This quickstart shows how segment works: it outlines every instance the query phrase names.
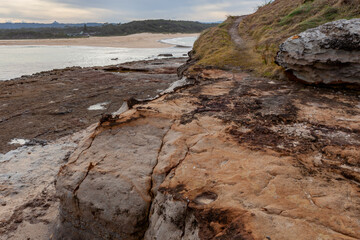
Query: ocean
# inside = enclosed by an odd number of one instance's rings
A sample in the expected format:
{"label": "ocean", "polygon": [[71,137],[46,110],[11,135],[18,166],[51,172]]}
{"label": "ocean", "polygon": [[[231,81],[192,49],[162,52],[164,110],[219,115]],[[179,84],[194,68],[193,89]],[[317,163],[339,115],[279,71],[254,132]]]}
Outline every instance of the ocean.
{"label": "ocean", "polygon": [[182,37],[184,38],[165,39],[160,42],[173,44],[173,47],[165,48],[123,48],[101,47],[73,46],[31,46],[27,45],[17,46],[0,46],[0,81],[10,80],[25,75],[30,75],[38,72],[75,66],[86,67],[112,65],[131,61],[144,60],[149,60],[159,58],[158,54],[173,54],[174,57],[182,57],[190,51],[197,37]]}

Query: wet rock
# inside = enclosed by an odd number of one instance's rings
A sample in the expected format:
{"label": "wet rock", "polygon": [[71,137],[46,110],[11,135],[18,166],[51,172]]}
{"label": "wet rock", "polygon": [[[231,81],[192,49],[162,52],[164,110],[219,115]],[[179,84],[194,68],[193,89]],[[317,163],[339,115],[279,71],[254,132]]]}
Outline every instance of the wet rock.
{"label": "wet rock", "polygon": [[324,84],[339,84],[343,83],[360,85],[360,19],[353,19],[351,20],[340,20],[333,22],[327,23],[316,28],[310,29],[300,34],[287,39],[280,47],[276,60],[277,64],[284,67],[289,77],[308,83],[315,84],[323,83]]}
{"label": "wet rock", "polygon": [[160,54],[157,56],[162,57],[173,57],[173,54]]}
{"label": "wet rock", "polygon": [[[18,147],[7,143],[13,139],[18,138],[29,139],[38,138],[49,141],[80,131],[97,122],[102,114],[107,114],[117,111],[122,105],[124,100],[133,97],[140,99],[146,99],[154,97],[160,92],[166,89],[174,82],[178,80],[176,69],[186,61],[182,58],[168,58],[151,61],[140,61],[104,67],[93,67],[85,68],[73,67],[60,70],[54,70],[35,74],[31,76],[8,81],[0,81],[0,107],[0,153],[5,153]],[[108,102],[107,106],[94,111],[88,111],[89,106],[93,105]],[[54,77],[58,80],[53,81]]]}

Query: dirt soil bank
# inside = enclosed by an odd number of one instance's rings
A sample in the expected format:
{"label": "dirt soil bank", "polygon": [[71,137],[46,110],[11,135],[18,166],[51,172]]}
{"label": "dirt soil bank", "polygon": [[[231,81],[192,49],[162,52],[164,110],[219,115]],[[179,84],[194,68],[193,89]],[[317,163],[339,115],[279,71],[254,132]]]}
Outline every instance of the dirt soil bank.
{"label": "dirt soil bank", "polygon": [[[168,59],[136,62],[108,67],[79,68],[75,67],[39,73],[31,76],[9,81],[0,82],[0,153],[4,153],[19,146],[17,145],[9,145],[10,141],[15,138],[25,139],[54,140],[81,130],[98,121],[102,114],[116,112],[122,105],[124,100],[133,97],[142,99],[154,96],[166,88],[173,82],[177,80],[176,70],[186,59]],[[103,110],[88,110],[89,107],[103,102]]]}

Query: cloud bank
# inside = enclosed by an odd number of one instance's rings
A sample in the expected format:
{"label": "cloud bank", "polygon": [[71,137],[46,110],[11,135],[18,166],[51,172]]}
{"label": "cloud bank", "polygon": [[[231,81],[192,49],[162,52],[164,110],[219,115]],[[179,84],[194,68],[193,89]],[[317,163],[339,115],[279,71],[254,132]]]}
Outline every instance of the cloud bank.
{"label": "cloud bank", "polygon": [[2,0],[0,7],[0,22],[10,21],[17,22],[21,21],[30,22],[50,22],[55,21],[67,23],[74,22],[125,22],[134,20],[149,19],[163,19],[207,21],[207,22],[224,20],[227,15],[241,15],[253,12],[257,5],[261,4],[265,0],[185,0],[181,1],[157,0],[101,0],[103,1],[95,0]]}

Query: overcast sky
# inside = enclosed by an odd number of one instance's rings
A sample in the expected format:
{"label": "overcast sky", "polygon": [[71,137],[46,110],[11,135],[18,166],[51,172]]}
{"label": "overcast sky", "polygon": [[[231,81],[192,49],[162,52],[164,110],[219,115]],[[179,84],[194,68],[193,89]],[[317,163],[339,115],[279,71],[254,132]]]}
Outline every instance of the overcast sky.
{"label": "overcast sky", "polygon": [[261,4],[265,0],[0,0],[0,22],[5,22],[9,21],[16,22],[43,22],[47,23],[55,21],[66,23],[77,22],[110,22],[114,23],[145,19],[168,19],[181,20],[214,21],[224,20],[227,15],[240,15],[253,12],[257,5]]}

